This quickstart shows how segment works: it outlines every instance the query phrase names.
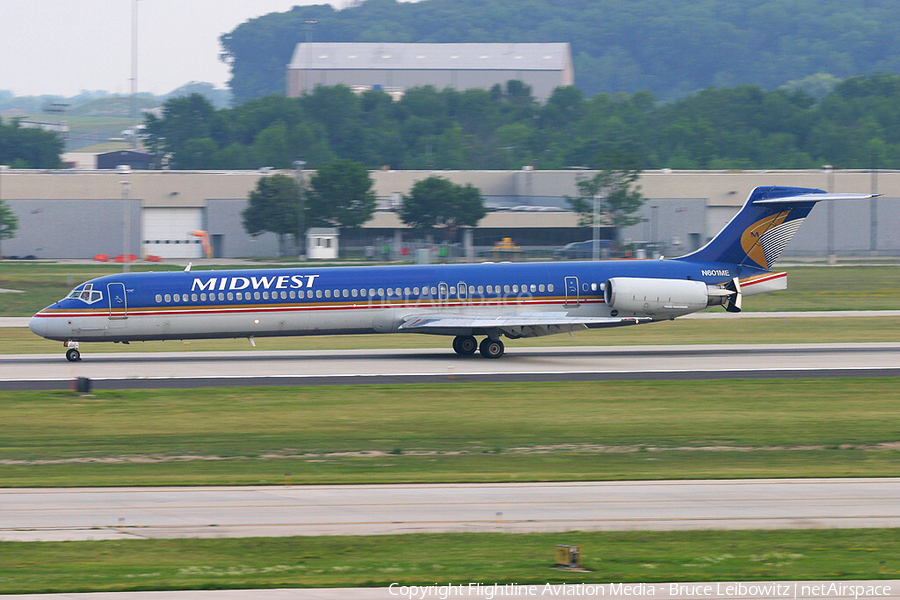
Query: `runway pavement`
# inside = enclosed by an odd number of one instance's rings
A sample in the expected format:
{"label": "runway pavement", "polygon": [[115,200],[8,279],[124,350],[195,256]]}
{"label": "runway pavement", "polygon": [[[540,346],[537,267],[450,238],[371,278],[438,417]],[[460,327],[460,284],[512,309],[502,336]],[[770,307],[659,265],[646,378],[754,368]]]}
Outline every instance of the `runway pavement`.
{"label": "runway pavement", "polygon": [[900,527],[900,478],[865,479],[820,479],[598,482],[553,483],[246,487],[55,489],[0,489],[0,541],[40,541],[154,538],[401,534],[417,532],[519,532],[585,530],[645,530]]}
{"label": "runway pavement", "polygon": [[114,353],[85,353],[83,362],[69,363],[61,354],[11,355],[0,357],[0,390],[27,389],[70,389],[74,378],[90,378],[95,389],[234,386],[249,385],[315,385],[369,383],[422,383],[454,380],[471,381],[539,381],[761,378],[858,376],[863,377],[900,376],[900,343],[873,343],[869,344],[806,344],[512,348],[499,360],[457,356],[449,349],[293,351]]}
{"label": "runway pavement", "polygon": [[486,600],[498,600],[511,597],[570,598],[591,599],[613,597],[630,599],[693,600],[700,598],[715,598],[719,600],[761,600],[771,598],[788,598],[797,600],[877,598],[881,600],[900,600],[900,580],[832,581],[722,582],[715,581],[641,584],[570,584],[566,585],[534,584],[494,585],[465,582],[442,583],[431,586],[411,586],[397,585],[385,588],[285,589],[151,592],[83,593],[24,595],[3,596],[9,600],[228,600],[262,599],[267,600],[420,600],[467,598]]}

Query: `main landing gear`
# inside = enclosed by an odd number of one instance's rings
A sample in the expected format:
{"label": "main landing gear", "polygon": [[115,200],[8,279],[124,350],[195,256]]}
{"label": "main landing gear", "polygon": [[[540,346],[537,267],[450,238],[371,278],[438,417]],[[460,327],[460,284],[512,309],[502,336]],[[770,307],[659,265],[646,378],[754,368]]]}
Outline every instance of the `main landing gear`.
{"label": "main landing gear", "polygon": [[486,358],[499,358],[505,353],[505,347],[502,341],[498,339],[494,340],[489,337],[486,338],[479,344],[474,336],[456,336],[453,341],[452,345],[455,352],[462,356],[469,356],[475,353],[476,349],[480,351],[481,355]]}

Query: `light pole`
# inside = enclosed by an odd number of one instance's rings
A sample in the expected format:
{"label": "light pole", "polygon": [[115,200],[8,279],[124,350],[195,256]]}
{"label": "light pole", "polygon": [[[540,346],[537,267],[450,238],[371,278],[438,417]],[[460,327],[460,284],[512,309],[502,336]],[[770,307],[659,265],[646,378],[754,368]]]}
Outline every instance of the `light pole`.
{"label": "light pole", "polygon": [[[0,165],[0,207],[2,207],[3,198],[2,195],[2,173],[10,168],[8,165]],[[2,251],[0,251],[0,259],[2,259]],[[0,238],[0,242],[2,242],[2,238]]]}
{"label": "light pole", "polygon": [[297,207],[298,215],[296,242],[298,259],[303,255],[304,212],[305,202],[304,168],[307,161],[299,160],[293,162],[296,174],[298,186],[298,200]]}
{"label": "light pole", "polygon": [[138,60],[137,56],[138,50],[138,44],[137,40],[138,32],[138,0],[132,0],[132,24],[131,89],[132,144],[132,148],[136,150],[137,146],[138,125],[137,120],[137,78]]}
{"label": "light pole", "polygon": [[122,196],[124,207],[124,231],[123,268],[123,272],[126,273],[130,271],[129,251],[130,243],[130,217],[129,192],[130,182],[123,179],[120,183],[122,187]]}
{"label": "light pole", "polygon": [[[827,202],[827,262],[830,266],[836,263],[835,248],[835,234],[834,211],[834,202]],[[827,176],[827,193],[833,193],[834,189],[834,169],[832,165],[824,165],[823,168]]]}

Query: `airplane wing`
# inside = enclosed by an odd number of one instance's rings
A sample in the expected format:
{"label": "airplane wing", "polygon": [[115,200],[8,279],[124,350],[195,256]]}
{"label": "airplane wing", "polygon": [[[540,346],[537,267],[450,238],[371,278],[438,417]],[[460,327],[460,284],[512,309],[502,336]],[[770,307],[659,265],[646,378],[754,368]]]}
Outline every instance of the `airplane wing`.
{"label": "airplane wing", "polygon": [[650,322],[651,318],[638,318],[588,317],[570,316],[566,313],[540,312],[542,313],[525,313],[506,315],[475,315],[444,313],[429,315],[414,315],[409,317],[397,328],[401,331],[455,335],[464,335],[491,330],[500,332],[513,339],[542,336],[583,330],[591,328],[611,327]]}

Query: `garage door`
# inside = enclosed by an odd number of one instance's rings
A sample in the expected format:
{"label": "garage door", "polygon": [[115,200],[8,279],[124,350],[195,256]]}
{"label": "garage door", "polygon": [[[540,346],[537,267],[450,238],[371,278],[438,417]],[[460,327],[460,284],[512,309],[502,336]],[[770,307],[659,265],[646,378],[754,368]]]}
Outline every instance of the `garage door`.
{"label": "garage door", "polygon": [[142,225],[143,239],[142,248],[144,256],[151,255],[166,259],[171,258],[203,258],[202,246],[199,238],[190,234],[192,231],[203,230],[203,208],[144,208],[142,212]]}

